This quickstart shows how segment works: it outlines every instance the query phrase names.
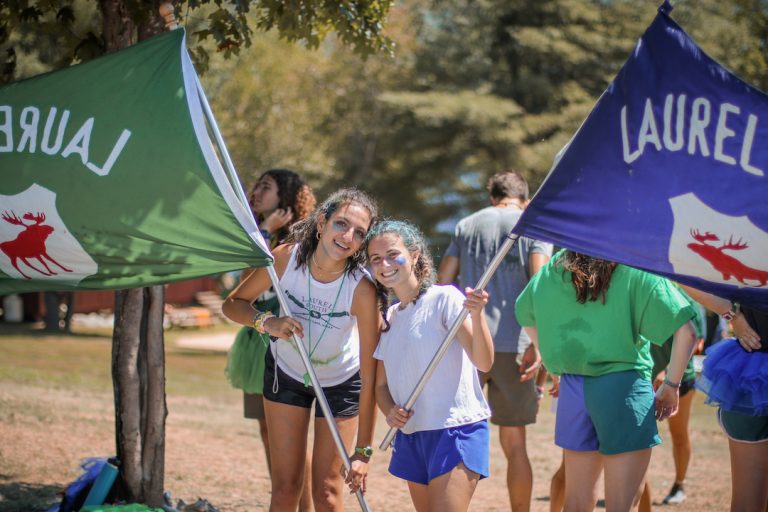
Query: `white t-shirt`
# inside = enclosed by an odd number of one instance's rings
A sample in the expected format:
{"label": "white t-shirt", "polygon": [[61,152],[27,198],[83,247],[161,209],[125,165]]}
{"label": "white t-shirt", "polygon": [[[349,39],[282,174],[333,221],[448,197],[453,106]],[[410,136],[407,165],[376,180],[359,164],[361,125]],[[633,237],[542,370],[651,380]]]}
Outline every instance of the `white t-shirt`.
{"label": "white t-shirt", "polygon": [[[387,314],[390,325],[389,331],[382,333],[374,357],[384,362],[389,391],[396,404],[401,405],[405,403],[437,351],[453,323],[463,309],[464,295],[452,286],[433,285],[415,304],[410,304],[400,311],[398,304],[390,307]],[[402,431],[407,434],[419,431],[434,430],[474,423],[490,416],[490,410],[482,391],[476,369],[456,337],[438,365],[413,407],[414,414],[408,421]]]}
{"label": "white t-shirt", "polygon": [[[361,280],[368,278],[367,272],[360,268],[354,275],[346,273],[330,283],[321,283],[310,276],[308,266],[296,270],[296,254],[298,245],[293,247],[287,267],[279,282],[287,297],[291,315],[303,324],[304,332],[303,344],[308,354],[312,353],[310,358],[321,385],[325,387],[337,385],[351,378],[359,369],[359,342],[356,319],[350,312],[355,290]],[[272,352],[281,370],[294,379],[302,382],[306,371],[298,351],[292,341],[278,339],[276,343],[272,343]]]}

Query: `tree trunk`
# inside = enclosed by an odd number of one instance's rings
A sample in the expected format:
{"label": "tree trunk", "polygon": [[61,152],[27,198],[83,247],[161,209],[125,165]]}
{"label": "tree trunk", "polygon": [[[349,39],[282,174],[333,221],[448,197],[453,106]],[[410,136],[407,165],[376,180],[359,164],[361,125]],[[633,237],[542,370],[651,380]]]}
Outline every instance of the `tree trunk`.
{"label": "tree trunk", "polygon": [[127,501],[140,503],[144,501],[141,489],[141,458],[142,450],[141,413],[142,405],[139,372],[139,356],[141,340],[141,322],[143,314],[143,289],[130,289],[116,292],[115,303],[115,323],[113,335],[112,366],[116,419],[116,437],[117,455],[120,462],[121,497]]}
{"label": "tree trunk", "polygon": [[44,292],[44,302],[45,310],[44,319],[45,329],[51,331],[60,331],[59,302],[59,296],[57,292]]}
{"label": "tree trunk", "polygon": [[161,506],[164,487],[164,461],[165,421],[167,414],[165,391],[165,370],[163,327],[164,286],[116,291],[115,324],[113,339],[113,379],[116,414],[116,439],[117,453],[120,460],[120,497],[130,502],[144,503],[153,507]]}
{"label": "tree trunk", "polygon": [[164,299],[164,285],[145,288],[146,337],[144,346],[146,386],[143,396],[145,400],[143,410],[143,425],[144,441],[142,445],[142,489],[147,504],[153,507],[161,506],[164,487],[165,422],[167,415],[165,384],[164,336],[163,329]]}
{"label": "tree trunk", "polygon": [[[164,473],[165,424],[167,413],[165,390],[165,372],[163,325],[164,303],[164,286],[117,291],[115,299],[115,322],[113,336],[112,367],[116,417],[116,449],[120,462],[119,497],[130,502],[143,503],[151,507],[159,507],[163,505]],[[163,26],[155,2],[146,2],[145,6],[153,8],[142,18],[148,21],[138,28],[133,21],[137,17],[129,11],[128,0],[100,0],[103,22],[103,34],[107,52],[113,52],[136,43],[136,33],[142,40],[162,32]]]}

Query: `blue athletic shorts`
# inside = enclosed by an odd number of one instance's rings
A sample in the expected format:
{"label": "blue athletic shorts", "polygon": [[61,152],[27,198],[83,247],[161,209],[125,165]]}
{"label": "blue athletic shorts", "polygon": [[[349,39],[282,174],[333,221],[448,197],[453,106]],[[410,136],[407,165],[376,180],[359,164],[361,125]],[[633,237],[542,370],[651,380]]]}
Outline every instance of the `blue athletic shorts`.
{"label": "blue athletic shorts", "polygon": [[481,480],[489,476],[489,427],[486,419],[475,423],[437,430],[421,431],[406,435],[399,430],[396,436],[389,471],[392,475],[408,481],[426,485],[433,479],[451,471],[461,462],[471,471],[480,475]]}
{"label": "blue athletic shorts", "polygon": [[652,447],[661,443],[656,423],[654,393],[651,383],[636,371],[622,371],[594,377],[566,374],[561,377],[555,431],[555,444],[565,449],[577,451],[597,451],[605,455],[613,455]]}

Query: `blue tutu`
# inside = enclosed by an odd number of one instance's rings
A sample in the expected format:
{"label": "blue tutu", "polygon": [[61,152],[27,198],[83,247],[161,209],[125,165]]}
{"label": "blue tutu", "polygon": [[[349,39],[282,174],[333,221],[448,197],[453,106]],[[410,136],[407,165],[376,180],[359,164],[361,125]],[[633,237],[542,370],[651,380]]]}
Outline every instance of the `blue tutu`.
{"label": "blue tutu", "polygon": [[724,410],[752,416],[768,416],[768,352],[746,352],[735,338],[729,338],[716,343],[707,349],[701,377],[696,383],[696,387],[708,395],[706,403],[719,406]]}

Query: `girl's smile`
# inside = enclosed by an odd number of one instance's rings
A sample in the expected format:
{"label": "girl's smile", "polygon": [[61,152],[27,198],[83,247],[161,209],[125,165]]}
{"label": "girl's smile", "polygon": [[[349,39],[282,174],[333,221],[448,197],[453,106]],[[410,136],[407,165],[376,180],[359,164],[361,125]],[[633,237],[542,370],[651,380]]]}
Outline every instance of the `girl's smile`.
{"label": "girl's smile", "polygon": [[371,240],[368,246],[368,257],[374,277],[383,285],[393,289],[407,283],[409,287],[417,287],[418,283],[412,271],[413,259],[400,237],[393,233],[386,233]]}

